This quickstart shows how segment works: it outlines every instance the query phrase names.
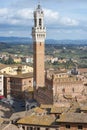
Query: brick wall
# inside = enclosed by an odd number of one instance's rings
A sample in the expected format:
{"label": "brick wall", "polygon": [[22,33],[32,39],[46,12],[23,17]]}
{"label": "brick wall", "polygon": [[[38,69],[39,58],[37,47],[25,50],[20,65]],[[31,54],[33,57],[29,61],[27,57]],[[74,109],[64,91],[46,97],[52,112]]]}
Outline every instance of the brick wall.
{"label": "brick wall", "polygon": [[53,104],[53,90],[47,87],[42,87],[44,88],[38,88],[38,89],[34,91],[34,98],[41,104]]}
{"label": "brick wall", "polygon": [[[25,94],[25,90],[27,90],[28,91],[30,87],[33,87],[33,79],[31,78],[22,78],[18,77],[20,78],[14,77],[5,77],[5,82],[4,80],[5,86],[5,95],[7,98],[7,95],[12,95],[10,96],[14,97],[18,98],[16,97],[20,98],[24,98]],[[32,95],[31,92],[30,94]]]}
{"label": "brick wall", "polygon": [[39,85],[41,87],[45,86],[45,81],[44,68],[44,43],[40,43],[42,42],[38,43],[34,43],[33,48],[34,46],[34,53],[33,57],[34,61],[34,78],[35,84],[38,89]]}

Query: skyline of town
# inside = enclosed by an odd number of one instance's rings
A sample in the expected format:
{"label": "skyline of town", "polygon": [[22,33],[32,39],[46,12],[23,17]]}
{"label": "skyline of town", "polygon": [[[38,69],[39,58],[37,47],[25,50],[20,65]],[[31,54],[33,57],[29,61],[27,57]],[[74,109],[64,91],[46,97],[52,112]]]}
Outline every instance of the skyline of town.
{"label": "skyline of town", "polygon": [[[50,2],[45,0],[43,1],[41,0],[40,2],[44,11],[45,15],[45,24],[47,28],[47,38],[50,39],[50,38],[57,39],[87,39],[87,28],[86,30],[87,25],[87,21],[86,14],[87,11],[86,2],[87,4],[86,0],[70,0],[72,1],[66,0],[57,0],[53,1],[51,0]],[[38,4],[38,0],[37,1],[35,0],[30,1],[28,0],[17,0],[15,1],[11,0],[3,2],[3,0],[1,0],[0,9],[0,31],[0,36],[10,36],[27,37],[31,37],[31,29],[33,25],[33,18],[32,16],[34,8],[36,8],[37,4]]]}
{"label": "skyline of town", "polygon": [[[5,36],[5,31],[7,28],[7,36],[15,35],[20,36],[27,36],[27,29],[29,32],[29,25],[32,37],[32,44],[23,43],[19,43],[15,41],[15,45],[13,43],[16,38],[15,36],[13,41],[12,39],[12,43],[0,42],[0,103],[0,130],[66,130],[87,130],[87,46],[84,41],[86,40],[82,40],[77,44],[72,44],[72,42],[65,44],[64,43],[59,45],[52,42],[52,44],[45,44],[45,39],[50,37],[52,38],[56,38],[58,34],[56,32],[57,24],[61,31],[61,27],[67,31],[68,28],[74,31],[78,28],[78,29],[82,29],[80,28],[81,20],[73,19],[69,17],[65,17],[53,10],[57,10],[55,7],[48,9],[48,7],[42,9],[42,7],[45,7],[45,2],[47,3],[49,2],[43,1],[44,5],[41,7],[40,3],[36,6],[32,14],[32,8],[27,8],[22,5],[24,0],[17,0],[13,3],[9,0],[11,2],[8,5],[9,9],[5,8],[3,2],[2,5],[3,9],[0,10],[0,14],[2,18],[3,24],[2,28],[4,28],[3,32]],[[32,3],[26,0],[25,1],[30,3],[30,7],[32,4],[36,5],[34,0]],[[58,2],[63,4],[64,0],[59,0],[55,0],[55,2],[60,1]],[[64,33],[61,32],[61,37],[64,38]],[[69,31],[66,35],[70,38]],[[15,29],[15,34],[13,30],[8,31],[11,29]],[[52,0],[49,4],[49,7],[52,3]],[[73,33],[72,38],[74,37],[75,33]],[[20,1],[22,1],[20,9],[20,5]],[[85,44],[80,44],[81,41]],[[45,11],[45,17],[43,16]],[[45,20],[46,24],[43,24]],[[83,38],[84,32],[83,34],[81,38]],[[67,2],[70,0],[65,0]],[[33,21],[31,20],[33,16]],[[49,34],[52,32],[54,34]],[[32,24],[29,23],[32,21]]]}

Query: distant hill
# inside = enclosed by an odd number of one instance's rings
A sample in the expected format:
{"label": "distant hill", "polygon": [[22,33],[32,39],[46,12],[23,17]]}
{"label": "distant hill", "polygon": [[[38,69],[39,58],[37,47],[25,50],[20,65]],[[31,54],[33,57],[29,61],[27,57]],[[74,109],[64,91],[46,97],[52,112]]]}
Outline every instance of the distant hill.
{"label": "distant hill", "polygon": [[10,48],[10,45],[8,43],[0,42],[0,51],[2,51],[2,49]]}
{"label": "distant hill", "polygon": [[61,44],[65,45],[66,44],[70,45],[75,44],[79,45],[82,44],[86,44],[87,46],[87,40],[57,40],[51,39],[47,39],[46,42],[48,44]]}
{"label": "distant hill", "polygon": [[[0,37],[0,42],[11,43],[12,43],[15,44],[13,43],[18,44],[29,44],[33,43],[32,38],[24,37]],[[46,44],[87,44],[87,40],[83,39],[85,40],[60,40],[50,39],[46,39]]]}
{"label": "distant hill", "polygon": [[23,44],[22,43],[24,44],[27,43],[31,43],[32,41],[32,39],[31,38],[23,37],[0,37],[0,42],[11,43],[16,43],[14,44],[19,43]]}

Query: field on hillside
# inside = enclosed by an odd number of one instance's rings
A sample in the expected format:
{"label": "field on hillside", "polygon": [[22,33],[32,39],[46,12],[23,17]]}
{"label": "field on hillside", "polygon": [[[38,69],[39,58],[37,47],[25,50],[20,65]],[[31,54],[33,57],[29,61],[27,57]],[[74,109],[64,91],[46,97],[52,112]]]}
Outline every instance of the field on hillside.
{"label": "field on hillside", "polygon": [[[66,59],[70,60],[70,62],[66,64],[72,64],[74,66],[72,62],[71,63],[72,59],[73,59],[79,67],[87,67],[87,45],[81,44],[64,44],[66,45],[62,44],[46,44],[45,47],[45,53],[46,57],[47,55],[54,58],[57,57],[59,59]],[[33,45],[31,44],[20,44],[22,43],[18,44],[4,43],[0,43],[0,54],[4,53],[5,54],[12,54],[20,56],[32,56],[33,54]],[[46,62],[47,67],[48,66],[50,65],[51,67],[54,66],[54,67],[61,66],[68,66],[66,65],[57,63],[53,64],[49,63],[51,62]]]}

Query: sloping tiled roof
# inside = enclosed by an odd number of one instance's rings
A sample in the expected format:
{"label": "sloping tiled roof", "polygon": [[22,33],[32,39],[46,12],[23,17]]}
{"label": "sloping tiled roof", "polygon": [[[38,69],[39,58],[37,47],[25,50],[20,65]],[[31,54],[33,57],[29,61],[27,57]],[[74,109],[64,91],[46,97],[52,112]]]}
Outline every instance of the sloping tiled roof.
{"label": "sloping tiled roof", "polygon": [[64,98],[68,99],[72,99],[72,95],[70,94],[66,94],[62,96],[64,96]]}
{"label": "sloping tiled roof", "polygon": [[0,129],[1,130],[20,130],[17,126],[12,124],[9,124],[2,129]]}
{"label": "sloping tiled roof", "polygon": [[81,107],[80,110],[83,111],[87,111],[87,105],[85,105]]}
{"label": "sloping tiled roof", "polygon": [[0,72],[0,75],[2,75],[4,74]]}
{"label": "sloping tiled roof", "polygon": [[79,72],[82,73],[87,73],[87,68],[82,68],[78,69]]}
{"label": "sloping tiled roof", "polygon": [[55,121],[55,117],[51,115],[40,115],[32,114],[32,115],[19,120],[17,123],[20,124],[35,125],[39,125],[44,126],[42,125],[47,126],[53,125],[51,124]]}
{"label": "sloping tiled roof", "polygon": [[0,124],[3,123],[3,119],[1,117],[0,120]]}
{"label": "sloping tiled roof", "polygon": [[12,115],[13,111],[12,107],[8,104],[0,102],[0,117],[8,118]]}
{"label": "sloping tiled roof", "polygon": [[2,64],[0,62],[0,70],[6,68],[7,66],[8,65]]}
{"label": "sloping tiled roof", "polygon": [[5,74],[5,77],[10,77],[19,78],[23,79],[21,78],[33,78],[33,73],[24,73],[26,74],[21,74],[15,75]]}
{"label": "sloping tiled roof", "polygon": [[87,115],[84,113],[64,113],[66,114],[62,114],[60,117],[60,119],[57,119],[57,122],[60,123],[87,123]]}
{"label": "sloping tiled roof", "polygon": [[33,92],[34,90],[34,88],[33,87],[29,87],[29,88],[25,90],[28,92]]}
{"label": "sloping tiled roof", "polygon": [[11,117],[10,116],[10,120],[13,120],[25,117],[26,111],[21,111],[23,112],[19,112],[13,113]]}
{"label": "sloping tiled roof", "polygon": [[60,114],[66,111],[68,108],[64,107],[57,107],[53,106],[51,109],[51,112],[49,113],[56,113]]}
{"label": "sloping tiled roof", "polygon": [[13,113],[11,117],[10,116],[10,120],[14,120],[25,117],[31,115],[33,114],[31,113],[36,113],[41,114],[46,113],[46,111],[38,107],[34,108],[29,110],[30,111],[25,111]]}
{"label": "sloping tiled roof", "polygon": [[79,108],[80,110],[80,106],[78,102],[77,101],[73,101],[75,102],[72,102],[69,109],[68,108],[68,112],[76,112]]}
{"label": "sloping tiled roof", "polygon": [[37,107],[33,109],[35,113],[37,113],[41,114],[46,113],[46,110],[44,110],[38,107]]}
{"label": "sloping tiled roof", "polygon": [[40,108],[44,108],[42,109],[47,108],[52,108],[53,106],[54,105],[49,105],[41,104]]}

